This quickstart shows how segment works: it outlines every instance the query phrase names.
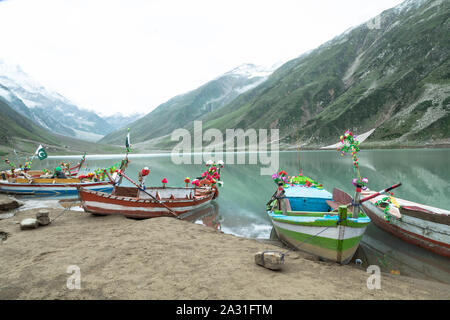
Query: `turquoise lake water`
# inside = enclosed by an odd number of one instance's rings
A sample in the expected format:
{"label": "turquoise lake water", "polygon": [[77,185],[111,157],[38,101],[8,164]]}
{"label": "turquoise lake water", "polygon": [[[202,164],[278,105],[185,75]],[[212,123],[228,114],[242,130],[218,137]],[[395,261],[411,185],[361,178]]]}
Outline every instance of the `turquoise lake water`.
{"label": "turquoise lake water", "polygon": [[[450,149],[402,149],[400,150],[361,150],[358,155],[361,175],[369,180],[368,187],[373,190],[380,190],[401,181],[403,185],[394,191],[394,195],[400,198],[444,209],[450,210]],[[196,221],[235,235],[254,238],[269,238],[272,228],[271,223],[265,211],[265,205],[276,188],[270,175],[260,176],[261,165],[255,164],[251,165],[225,163],[221,176],[225,186],[219,188],[220,195],[208,214]],[[403,274],[450,283],[450,260],[404,242],[379,229],[372,224],[367,230],[362,242],[360,253],[365,264],[380,264],[384,271],[399,271]],[[354,175],[351,157],[341,157],[337,151],[300,151],[300,165],[302,173],[321,183],[330,193],[335,186],[353,195],[352,179]],[[184,179],[188,176],[192,179],[201,175],[205,168],[204,164],[193,165],[189,164],[177,165],[172,162],[170,155],[129,155],[130,163],[125,173],[136,181],[139,170],[146,166],[150,168],[150,174],[146,180],[146,186],[160,186],[163,178],[168,179],[168,186],[184,186]],[[87,155],[86,168],[90,170],[100,167],[108,167],[122,159],[124,155],[103,155],[91,156]],[[298,152],[279,152],[279,169],[283,169],[290,175],[298,174]],[[53,168],[63,160],[75,164],[80,157],[70,157],[51,158],[41,161],[35,159],[33,169],[46,168]],[[123,185],[131,185],[127,180]]]}

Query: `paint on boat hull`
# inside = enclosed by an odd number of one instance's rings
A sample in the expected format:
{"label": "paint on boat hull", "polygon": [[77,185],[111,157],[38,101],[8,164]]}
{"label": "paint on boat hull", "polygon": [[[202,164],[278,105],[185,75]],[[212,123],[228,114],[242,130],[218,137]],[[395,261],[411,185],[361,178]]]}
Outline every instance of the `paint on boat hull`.
{"label": "paint on boat hull", "polygon": [[48,196],[71,195],[78,195],[77,187],[81,186],[86,189],[91,190],[105,192],[110,192],[113,190],[113,186],[107,182],[81,183],[73,183],[63,184],[59,183],[51,184],[52,183],[44,184],[28,184],[12,183],[5,181],[0,181],[0,193],[12,194],[17,195],[43,195]]}
{"label": "paint on boat hull", "polygon": [[[369,218],[361,219],[361,223],[353,222],[357,227],[353,227],[346,225],[337,225],[337,219],[329,218],[331,219],[322,218],[318,219],[314,222],[314,218],[302,217],[289,217],[291,221],[287,220],[283,222],[283,216],[268,212],[276,232],[280,240],[297,249],[308,252],[329,260],[344,264],[348,263],[351,259],[356,251],[367,226],[370,222]],[[300,220],[303,224],[294,223],[295,220]],[[311,220],[309,221],[301,221],[302,220]]]}
{"label": "paint on boat hull", "polygon": [[381,209],[370,202],[363,203],[363,208],[366,213],[373,221],[375,225],[384,230],[407,242],[424,248],[439,255],[450,258],[450,233],[448,229],[448,225],[427,221],[403,214],[401,219],[391,219],[391,223],[387,222],[384,217],[384,213]]}
{"label": "paint on boat hull", "polygon": [[[101,192],[86,190],[83,188],[79,190],[79,194],[81,201],[81,205],[85,211],[97,215],[121,214],[127,217],[141,219],[165,216],[174,216],[170,211],[157,201],[150,199],[141,199],[134,197],[120,196],[112,195]],[[162,199],[161,202],[168,207],[178,215],[197,209],[211,202],[214,196],[213,192],[191,199],[178,199],[174,200],[166,199]]]}

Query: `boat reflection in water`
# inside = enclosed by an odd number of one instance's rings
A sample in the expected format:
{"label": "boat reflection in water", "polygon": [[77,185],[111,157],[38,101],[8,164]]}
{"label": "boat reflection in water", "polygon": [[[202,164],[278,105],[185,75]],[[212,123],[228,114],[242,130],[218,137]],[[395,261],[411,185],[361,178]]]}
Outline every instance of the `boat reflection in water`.
{"label": "boat reflection in water", "polygon": [[370,265],[378,265],[383,272],[394,274],[399,274],[422,279],[432,280],[445,283],[450,284],[450,262],[448,258],[436,254],[427,250],[405,242],[397,238],[374,225],[369,226],[360,243],[359,249],[355,255],[354,259],[360,258],[363,262],[363,267],[367,268]]}
{"label": "boat reflection in water", "polygon": [[[374,225],[369,225],[352,259],[349,264],[354,266],[359,258],[360,263],[356,264],[365,269],[371,265],[375,265],[379,266],[381,271],[387,273],[440,282],[450,284],[450,266],[449,259],[428,251],[427,250],[405,242],[393,236]],[[270,240],[279,242],[279,239],[273,227],[270,236]]]}
{"label": "boat reflection in water", "polygon": [[187,221],[198,224],[201,224],[215,229],[221,231],[221,218],[219,214],[219,205],[215,202],[211,202],[211,203],[203,207],[186,213],[179,216],[181,220]]}

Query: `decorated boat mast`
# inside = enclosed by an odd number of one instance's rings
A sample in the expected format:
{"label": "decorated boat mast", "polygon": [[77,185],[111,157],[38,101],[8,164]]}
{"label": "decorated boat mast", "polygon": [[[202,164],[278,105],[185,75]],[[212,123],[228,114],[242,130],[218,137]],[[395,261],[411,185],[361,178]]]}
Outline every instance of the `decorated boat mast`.
{"label": "decorated boat mast", "polygon": [[356,176],[352,181],[352,183],[355,187],[355,192],[352,203],[353,209],[352,217],[357,218],[360,211],[360,199],[361,191],[367,189],[368,178],[363,177],[362,179],[359,168],[359,163],[358,159],[357,154],[360,151],[359,146],[359,142],[351,131],[346,130],[343,136],[340,136],[340,145],[336,150],[341,153],[341,156],[345,156],[345,155],[350,153],[352,155],[353,169]]}

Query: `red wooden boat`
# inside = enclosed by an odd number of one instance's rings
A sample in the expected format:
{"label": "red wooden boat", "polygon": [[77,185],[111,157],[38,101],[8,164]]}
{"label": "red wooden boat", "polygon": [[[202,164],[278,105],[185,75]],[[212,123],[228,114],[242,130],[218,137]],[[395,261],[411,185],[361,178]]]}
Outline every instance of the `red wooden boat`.
{"label": "red wooden boat", "polygon": [[201,207],[209,203],[218,196],[217,188],[213,187],[188,188],[160,187],[145,188],[145,192],[136,187],[127,187],[115,186],[111,194],[93,191],[82,188],[78,189],[81,205],[85,211],[97,215],[121,214],[127,217],[134,218],[151,218],[165,216],[176,216]]}
{"label": "red wooden boat", "polygon": [[[390,204],[387,210],[387,218],[385,212],[386,204],[379,201],[387,196],[380,195],[362,203],[362,208],[370,218],[374,224],[380,228],[409,243],[419,246],[437,254],[450,258],[450,211],[420,204],[391,196],[389,198]],[[337,189],[332,192],[341,193],[340,198],[347,200],[351,197],[342,190]],[[366,197],[376,193],[373,191],[367,190],[362,192],[362,196]],[[379,205],[376,205],[378,201]]]}

